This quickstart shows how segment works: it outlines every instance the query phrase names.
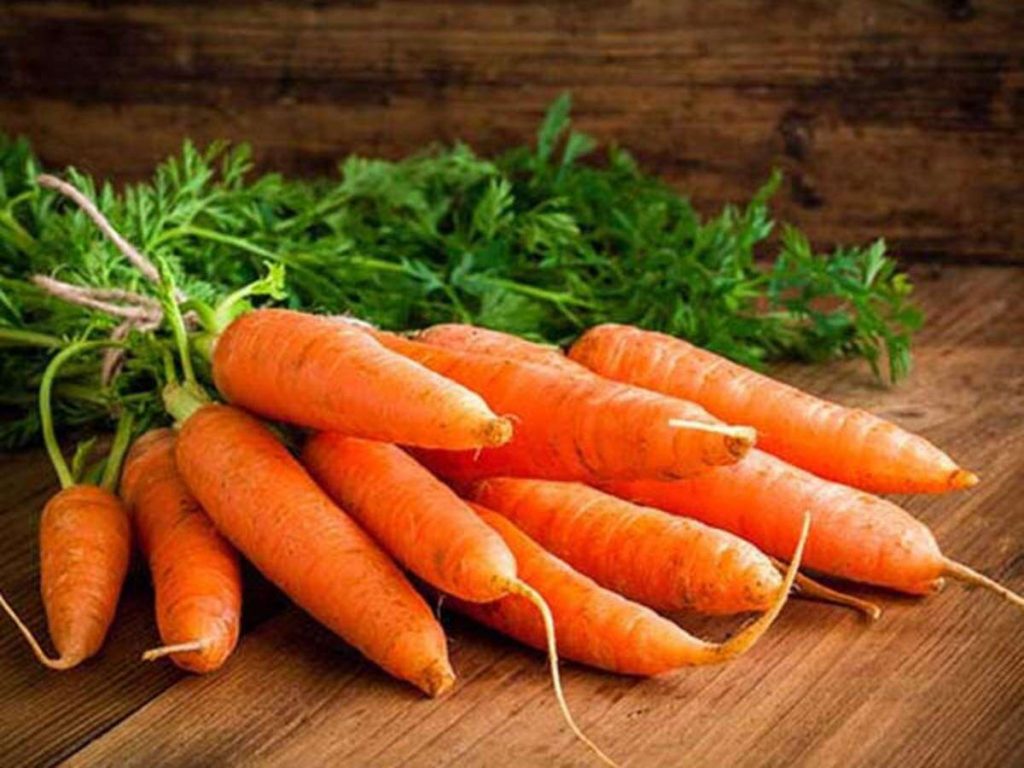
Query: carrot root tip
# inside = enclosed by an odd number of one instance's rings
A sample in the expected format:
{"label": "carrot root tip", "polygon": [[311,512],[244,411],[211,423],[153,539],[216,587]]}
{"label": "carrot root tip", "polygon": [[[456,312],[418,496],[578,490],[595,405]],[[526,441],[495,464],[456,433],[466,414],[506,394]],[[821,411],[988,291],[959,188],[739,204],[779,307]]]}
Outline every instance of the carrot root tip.
{"label": "carrot root tip", "polygon": [[456,679],[450,667],[443,661],[437,661],[430,665],[421,675],[418,681],[418,686],[432,698],[438,698],[448,693],[453,689]]}
{"label": "carrot root tip", "polygon": [[9,616],[28,644],[39,662],[48,668],[57,671],[63,671],[78,665],[85,658],[75,655],[63,656],[52,658],[47,655],[31,631],[0,593],[0,608]]}
{"label": "carrot root tip", "polygon": [[145,651],[140,658],[144,661],[154,661],[169,655],[180,653],[200,652],[206,649],[212,642],[208,639],[201,639],[187,642],[167,645]]}
{"label": "carrot root tip", "polygon": [[1024,597],[1018,594],[1001,584],[961,563],[947,559],[944,564],[945,574],[967,584],[987,589],[999,595],[1020,609],[1024,610]]}
{"label": "carrot root tip", "polygon": [[949,481],[950,488],[954,490],[970,489],[977,485],[980,480],[979,476],[975,473],[970,471],[958,468],[951,473]]}
{"label": "carrot root tip", "polygon": [[757,433],[755,428],[743,425],[732,425],[683,419],[669,419],[668,425],[674,428],[718,434],[730,439],[730,446],[745,449],[752,447],[756,443]]}
{"label": "carrot root tip", "polygon": [[553,615],[542,595],[529,585],[521,581],[510,583],[510,591],[526,599],[536,607],[542,617],[547,645],[551,676],[556,699],[564,719],[572,732],[582,742],[605,764],[617,768],[618,764],[598,747],[582,730],[576,723],[571,713],[562,687],[558,663],[558,657]]}
{"label": "carrot root tip", "polygon": [[512,423],[508,418],[498,417],[487,422],[483,429],[482,438],[486,447],[495,447],[503,445],[507,443],[511,440],[513,433],[513,427]]}

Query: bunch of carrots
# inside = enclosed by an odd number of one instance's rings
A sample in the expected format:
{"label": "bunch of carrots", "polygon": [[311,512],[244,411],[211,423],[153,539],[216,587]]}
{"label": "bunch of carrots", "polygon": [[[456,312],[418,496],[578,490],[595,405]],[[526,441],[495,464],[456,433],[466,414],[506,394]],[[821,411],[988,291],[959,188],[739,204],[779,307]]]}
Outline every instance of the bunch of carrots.
{"label": "bunch of carrots", "polygon": [[[668,336],[617,325],[592,327],[566,352],[468,325],[439,325],[406,336],[386,333],[351,319],[248,306],[243,290],[212,310],[178,292],[167,271],[124,242],[83,195],[57,179],[40,179],[75,199],[158,289],[157,322],[171,331],[162,348],[161,400],[168,425],[136,435],[130,409],[121,409],[116,435],[101,471],[88,471],[78,454],[69,466],[61,453],[50,416],[54,381],[69,358],[100,347],[124,354],[124,338],[71,342],[54,357],[39,389],[44,438],[63,488],[43,510],[40,541],[42,594],[55,656],[49,656],[3,597],[0,602],[44,665],[70,669],[98,652],[111,623],[134,541],[152,571],[160,646],[144,653],[200,674],[221,668],[238,643],[242,596],[240,560],[243,556],[290,598],[387,672],[437,697],[456,684],[443,630],[423,593],[506,635],[547,652],[558,701],[572,730],[607,760],[573,723],[558,681],[558,655],[613,672],[645,676],[732,659],[752,647],[779,615],[792,589],[878,616],[878,607],[817,583],[798,569],[918,595],[934,592],[946,577],[985,586],[1024,608],[1022,597],[942,554],[928,528],[878,493],[938,493],[970,488],[978,479],[929,442],[873,415],[826,402]],[[762,614],[722,644],[695,638],[661,614],[681,611]],[[200,384],[196,363],[208,370],[215,392]]]}

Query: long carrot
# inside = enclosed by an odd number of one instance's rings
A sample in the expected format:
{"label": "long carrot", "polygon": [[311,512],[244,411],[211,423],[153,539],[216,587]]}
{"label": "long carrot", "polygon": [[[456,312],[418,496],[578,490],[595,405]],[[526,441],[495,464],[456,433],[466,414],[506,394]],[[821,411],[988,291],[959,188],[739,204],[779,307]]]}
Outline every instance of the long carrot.
{"label": "long carrot", "polygon": [[977,483],[977,475],[963,469],[930,442],[870,413],[828,402],[743,367],[677,338],[622,325],[608,324],[591,328],[572,346],[570,357],[604,376],[699,403],[721,419],[752,424],[758,431],[760,448],[827,479],[879,493],[935,493],[970,487]]}
{"label": "long carrot", "polygon": [[472,603],[490,602],[514,594],[530,603],[546,628],[545,639],[552,664],[553,683],[558,701],[568,725],[603,761],[611,762],[576,725],[565,702],[557,667],[557,649],[549,609],[536,591],[518,578],[516,560],[502,538],[473,512],[466,503],[400,448],[388,444],[349,437],[334,433],[319,433],[306,442],[301,459],[312,476],[338,504],[347,510],[404,566],[439,590]]}
{"label": "long carrot", "polygon": [[381,345],[369,334],[342,320],[279,309],[264,309],[250,312],[233,321],[216,340],[213,353],[213,374],[218,390],[231,402],[262,415],[316,429],[334,430],[361,437],[434,448],[459,449],[501,445],[510,439],[512,428],[508,420],[496,416],[479,396]]}
{"label": "long carrot", "polygon": [[577,483],[510,478],[497,478],[476,483],[468,497],[505,517],[544,548],[605,587],[660,611],[691,610],[711,614],[729,614],[770,609],[781,588],[782,579],[771,560],[754,546],[733,535],[696,522],[637,505]]}
{"label": "long carrot", "polygon": [[571,360],[557,347],[531,342],[514,335],[467,324],[449,323],[434,325],[416,332],[412,337],[417,341],[450,349],[502,357],[509,356],[519,360],[544,364],[555,367],[568,374],[577,374],[589,372],[588,368]]}
{"label": "long carrot", "polygon": [[567,376],[550,367],[505,357],[468,353],[425,344],[384,333],[375,334],[384,345],[481,394],[496,412],[506,414],[516,422],[515,435],[507,446],[451,456],[477,471],[479,478],[499,474],[583,481],[597,477],[677,477],[739,460],[753,444],[754,432],[748,428],[723,425],[694,404],[591,376]]}
{"label": "long carrot", "polygon": [[[644,676],[661,674],[681,667],[725,662],[747,651],[769,628],[783,607],[799,566],[803,544],[802,539],[792,554],[793,560],[772,607],[755,621],[724,643],[717,644],[699,640],[651,610],[602,587],[538,545],[504,516],[474,504],[481,517],[505,538],[519,564],[520,576],[544,597],[554,615],[558,644],[564,656],[586,664],[618,673]],[[462,613],[534,647],[544,648],[543,629],[531,605],[516,595],[490,603],[480,604],[451,599],[453,606]]]}
{"label": "long carrot", "polygon": [[783,558],[798,538],[802,516],[810,511],[813,522],[804,560],[807,567],[818,572],[914,594],[925,594],[935,591],[946,576],[991,589],[1022,608],[1024,600],[1006,588],[943,555],[929,529],[898,506],[880,497],[820,478],[755,449],[738,465],[716,469],[702,476],[669,483],[650,481],[609,482],[604,487],[615,495],[704,522],[732,532],[772,554]]}
{"label": "long carrot", "polygon": [[111,345],[106,342],[76,342],[67,346],[53,358],[42,378],[39,399],[44,440],[62,488],[45,506],[40,523],[40,567],[41,589],[50,637],[58,654],[56,658],[49,657],[28,628],[1,594],[0,605],[13,621],[40,662],[53,670],[67,670],[96,654],[102,645],[113,619],[130,558],[131,534],[127,511],[112,490],[116,483],[121,460],[130,438],[132,421],[130,412],[125,412],[120,419],[100,485],[78,485],[61,453],[53,428],[51,397],[53,383],[59,369],[67,359],[83,351]]}
{"label": "long carrot", "polygon": [[121,495],[131,515],[140,548],[149,565],[154,587],[157,623],[163,647],[148,651],[142,656],[146,661],[168,656],[178,667],[202,674],[220,668],[235,648],[239,636],[242,594],[242,579],[237,553],[220,535],[187,488],[177,469],[175,459],[175,435],[171,429],[154,429],[137,439],[127,456],[121,482]]}
{"label": "long carrot", "polygon": [[313,616],[391,674],[411,682],[432,697],[450,690],[455,679],[448,660],[444,633],[425,602],[373,540],[321,491],[270,430],[250,416],[228,405],[197,405],[176,391],[168,394],[169,409],[182,424],[176,448],[177,465],[188,487],[220,531],[271,581]]}

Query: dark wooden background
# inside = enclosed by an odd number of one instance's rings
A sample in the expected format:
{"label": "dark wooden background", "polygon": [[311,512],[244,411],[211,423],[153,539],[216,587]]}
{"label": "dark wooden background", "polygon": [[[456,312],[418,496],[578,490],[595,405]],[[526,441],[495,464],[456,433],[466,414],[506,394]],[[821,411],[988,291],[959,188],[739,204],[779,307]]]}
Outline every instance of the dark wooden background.
{"label": "dark wooden background", "polygon": [[574,92],[580,125],[604,141],[614,140],[634,150],[645,165],[679,183],[705,211],[749,195],[775,166],[789,174],[779,200],[781,214],[805,227],[820,245],[884,236],[906,258],[1024,262],[1024,2],[980,2],[687,1],[676,0],[354,2],[21,2],[0,2],[0,129],[29,136],[45,159],[56,166],[70,163],[122,179],[142,177],[188,135],[201,142],[219,138],[251,141],[262,166],[288,172],[329,173],[338,157],[351,151],[397,156],[430,141],[463,138],[488,151],[530,138],[546,104],[564,88]]}

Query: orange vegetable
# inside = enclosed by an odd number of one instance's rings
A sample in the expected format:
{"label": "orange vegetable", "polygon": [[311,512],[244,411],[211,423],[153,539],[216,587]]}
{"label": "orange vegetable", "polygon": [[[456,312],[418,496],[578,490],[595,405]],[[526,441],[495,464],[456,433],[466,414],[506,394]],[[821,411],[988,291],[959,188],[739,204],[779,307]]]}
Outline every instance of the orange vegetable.
{"label": "orange vegetable", "polygon": [[370,334],[343,320],[278,309],[261,309],[246,314],[233,321],[217,340],[213,354],[213,377],[220,392],[231,402],[264,416],[316,429],[333,430],[360,437],[435,448],[459,449],[501,445],[511,437],[511,423],[495,415],[478,395],[381,346]]}
{"label": "orange vegetable", "polygon": [[452,323],[435,325],[419,331],[414,336],[415,340],[425,343],[450,349],[476,353],[510,357],[523,361],[549,365],[571,374],[590,373],[589,369],[567,358],[560,348],[531,342],[514,335],[467,324]]}
{"label": "orange vegetable", "polygon": [[125,509],[117,497],[105,489],[90,485],[77,485],[63,489],[48,502],[43,512],[40,525],[41,585],[49,632],[58,654],[57,658],[48,657],[34,637],[1,595],[0,604],[22,632],[39,661],[51,669],[64,670],[75,666],[97,653],[102,645],[114,616],[122,584],[127,570],[131,550],[130,527]]}
{"label": "orange vegetable", "polygon": [[783,581],[771,560],[752,545],[728,533],[651,508],[639,506],[581,484],[513,478],[497,478],[477,483],[470,492],[471,499],[507,518],[541,546],[608,589],[661,611],[693,610],[715,615],[767,610],[777,598]]}
{"label": "orange vegetable", "polygon": [[485,602],[504,596],[518,584],[515,559],[499,535],[483,522],[455,493],[399,448],[393,445],[324,432],[315,435],[306,442],[301,461],[312,476],[335,502],[350,513],[388,552],[407,568],[436,588],[467,600]]}
{"label": "orange vegetable", "polygon": [[169,406],[182,423],[176,449],[177,466],[188,487],[221,532],[269,579],[312,615],[391,674],[411,682],[432,697],[449,691],[455,679],[448,660],[444,633],[425,602],[375,542],[319,489],[311,478],[265,426],[252,417],[227,405]]}
{"label": "orange vegetable", "polygon": [[649,477],[672,478],[737,461],[749,450],[755,436],[751,429],[723,425],[693,404],[591,376],[567,376],[550,366],[523,362],[514,358],[461,352],[380,333],[376,335],[384,345],[481,394],[492,408],[515,421],[515,434],[509,445],[449,456],[479,478],[498,474],[584,481],[596,477]]}
{"label": "orange vegetable", "polygon": [[242,579],[237,553],[220,535],[185,485],[175,464],[175,435],[171,429],[154,429],[137,439],[127,457],[121,482],[121,496],[129,511],[142,553],[149,565],[155,593],[157,624],[164,647],[148,651],[142,657],[148,661],[168,655],[178,667],[202,674],[220,668],[235,648],[239,636],[242,592]]}
{"label": "orange vegetable", "polygon": [[[499,533],[510,547],[519,565],[520,576],[543,596],[554,615],[558,644],[563,655],[586,664],[618,673],[643,676],[660,674],[686,666],[719,663],[736,657],[751,647],[773,623],[785,603],[801,559],[802,541],[797,547],[782,587],[769,611],[724,643],[716,644],[697,639],[651,610],[602,587],[538,545],[506,518],[485,508],[474,505],[481,517]],[[532,605],[514,595],[491,603],[479,604],[454,599],[450,601],[458,611],[534,647],[544,648],[543,628]]]}
{"label": "orange vegetable", "polygon": [[132,415],[126,411],[120,419],[100,485],[78,484],[62,455],[53,428],[51,397],[53,383],[62,364],[80,352],[112,345],[108,342],[73,342],[56,354],[43,374],[39,396],[40,415],[45,444],[62,488],[45,506],[40,521],[40,575],[42,596],[50,635],[58,656],[49,658],[29,629],[0,594],[0,606],[13,621],[40,662],[53,670],[67,670],[99,652],[113,620],[131,554],[131,531],[127,511],[112,490],[116,483],[121,461],[131,435]]}
{"label": "orange vegetable", "polygon": [[741,464],[712,471],[702,476],[669,483],[650,481],[609,482],[604,487],[615,495],[704,522],[732,532],[776,556],[784,557],[798,539],[803,514],[811,513],[813,522],[804,560],[808,568],[834,576],[886,587],[913,594],[926,594],[937,589],[945,575],[990,588],[1020,606],[1024,606],[1024,600],[994,582],[943,556],[929,529],[898,506],[879,497],[819,478],[760,451],[752,451]]}
{"label": "orange vegetable", "polygon": [[570,357],[604,376],[672,396],[694,400],[721,419],[752,424],[758,430],[759,447],[819,476],[878,493],[935,493],[970,487],[977,483],[976,475],[957,466],[955,462],[928,441],[870,413],[829,402],[745,368],[674,337],[621,325],[608,324],[591,328],[572,346]]}

